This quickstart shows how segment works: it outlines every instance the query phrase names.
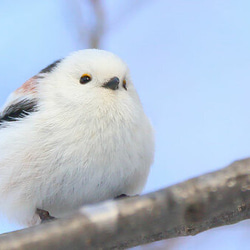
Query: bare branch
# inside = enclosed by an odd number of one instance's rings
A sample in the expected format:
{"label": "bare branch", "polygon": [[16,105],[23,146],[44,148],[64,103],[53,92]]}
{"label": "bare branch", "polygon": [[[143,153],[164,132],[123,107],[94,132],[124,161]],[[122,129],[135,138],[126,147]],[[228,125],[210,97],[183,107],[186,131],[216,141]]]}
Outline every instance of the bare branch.
{"label": "bare branch", "polygon": [[74,0],[70,1],[66,1],[67,7],[67,12],[71,9],[71,13],[70,17],[74,20],[73,22],[74,24],[72,28],[77,31],[79,41],[81,45],[85,45],[89,48],[100,48],[103,39],[105,35],[109,32],[119,28],[121,24],[132,18],[132,16],[148,2],[149,3],[151,1],[147,0],[142,1],[138,0],[131,1],[130,3],[122,4],[123,5],[120,9],[115,11],[116,15],[112,20],[109,20],[108,15],[107,9],[105,7],[105,1],[99,0]]}
{"label": "bare branch", "polygon": [[96,23],[95,27],[93,29],[90,34],[90,44],[92,48],[99,48],[100,46],[101,39],[104,33],[105,18],[104,17],[104,9],[102,5],[101,0],[90,0],[90,1],[92,4],[94,11]]}
{"label": "bare branch", "polygon": [[187,235],[194,235],[200,232],[219,226],[231,224],[250,218],[250,158],[241,161],[237,161],[224,169],[195,178],[159,191],[138,197],[122,199],[117,201],[109,201],[95,205],[86,206],[67,219],[63,219],[45,224],[35,227],[6,234],[0,236],[0,249],[94,249],[121,249],[158,240]]}
{"label": "bare branch", "polygon": [[88,48],[100,48],[102,38],[104,34],[106,21],[103,1],[99,0],[73,0],[69,2],[66,2],[67,6],[67,11],[71,9],[71,17],[74,21],[74,28],[77,30],[79,42],[83,45],[85,44]]}

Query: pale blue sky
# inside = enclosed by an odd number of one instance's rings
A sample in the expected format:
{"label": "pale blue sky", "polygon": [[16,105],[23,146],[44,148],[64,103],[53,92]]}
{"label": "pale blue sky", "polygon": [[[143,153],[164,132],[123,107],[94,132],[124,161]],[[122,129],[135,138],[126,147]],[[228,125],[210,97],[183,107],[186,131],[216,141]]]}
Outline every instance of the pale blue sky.
{"label": "pale blue sky", "polygon": [[[124,59],[130,67],[132,76],[146,111],[154,126],[156,134],[156,158],[145,191],[152,191],[222,167],[237,159],[250,156],[250,135],[249,131],[250,121],[249,102],[250,84],[250,19],[249,15],[250,1],[210,0],[177,0],[173,1],[169,0],[147,1],[138,8],[126,9],[127,5],[133,2],[128,0],[117,3],[109,0],[106,7],[108,14],[108,23],[113,24],[104,37],[102,48],[116,53]],[[79,44],[72,14],[65,0],[52,1],[48,0],[38,1],[12,1],[2,0],[0,4],[0,105],[2,105],[8,94],[50,62],[63,57],[73,50],[87,47]],[[250,223],[246,221],[237,225],[208,231],[197,236],[180,240],[182,249],[238,249],[247,245],[250,227]],[[9,225],[1,218],[0,223],[0,232],[16,229],[13,225]]]}

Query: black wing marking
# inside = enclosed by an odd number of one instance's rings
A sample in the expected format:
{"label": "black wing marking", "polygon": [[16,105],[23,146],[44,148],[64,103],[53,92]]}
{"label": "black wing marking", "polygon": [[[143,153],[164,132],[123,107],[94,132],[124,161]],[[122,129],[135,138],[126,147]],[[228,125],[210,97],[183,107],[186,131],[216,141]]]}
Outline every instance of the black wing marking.
{"label": "black wing marking", "polygon": [[29,115],[33,112],[35,112],[38,110],[37,107],[37,100],[35,99],[29,99],[31,100],[26,99],[25,101],[25,99],[13,104],[12,104],[5,109],[1,114],[0,112],[0,127],[6,122],[11,122],[19,120]]}
{"label": "black wing marking", "polygon": [[49,65],[45,68],[40,71],[39,73],[49,73],[63,60],[61,59],[58,60]]}

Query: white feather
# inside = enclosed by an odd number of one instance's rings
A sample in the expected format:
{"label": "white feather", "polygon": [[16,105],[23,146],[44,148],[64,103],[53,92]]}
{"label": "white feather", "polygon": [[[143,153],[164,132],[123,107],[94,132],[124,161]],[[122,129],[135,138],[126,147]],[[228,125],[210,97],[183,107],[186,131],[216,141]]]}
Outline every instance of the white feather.
{"label": "white feather", "polygon": [[[35,96],[38,100],[38,111],[17,121],[6,123],[8,125],[0,129],[0,211],[9,218],[27,226],[37,224],[41,221],[35,212],[37,208],[46,210],[56,217],[60,217],[84,204],[93,203],[113,198],[122,194],[133,195],[139,194],[145,185],[154,154],[154,141],[152,128],[149,121],[144,112],[138,96],[130,78],[127,66],[121,59],[109,52],[98,50],[83,50],[74,53],[62,60],[54,70],[38,80],[37,88]],[[101,87],[104,83],[113,77],[119,77],[120,85],[118,90],[112,90]],[[79,78],[85,73],[91,74],[92,81],[84,85],[79,83]],[[127,84],[127,92],[122,86],[122,81],[126,78]],[[14,97],[5,107],[13,103]]]}

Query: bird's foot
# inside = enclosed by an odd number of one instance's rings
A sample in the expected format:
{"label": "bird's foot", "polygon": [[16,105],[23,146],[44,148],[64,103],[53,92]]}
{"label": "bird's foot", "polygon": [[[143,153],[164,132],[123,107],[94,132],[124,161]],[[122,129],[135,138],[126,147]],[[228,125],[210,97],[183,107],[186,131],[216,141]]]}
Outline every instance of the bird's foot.
{"label": "bird's foot", "polygon": [[56,218],[50,215],[48,211],[37,208],[36,212],[39,216],[41,220],[41,223],[44,223],[50,221],[57,219]]}
{"label": "bird's foot", "polygon": [[139,196],[139,194],[131,196],[124,194],[122,194],[118,196],[113,199],[121,199],[131,197],[135,197]]}
{"label": "bird's foot", "polygon": [[118,199],[130,197],[131,196],[129,196],[125,194],[122,194],[118,196],[113,199]]}

